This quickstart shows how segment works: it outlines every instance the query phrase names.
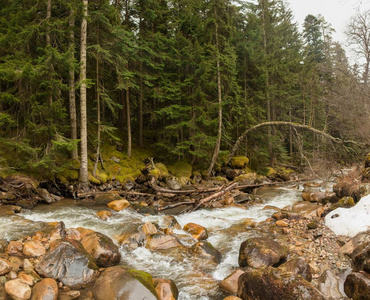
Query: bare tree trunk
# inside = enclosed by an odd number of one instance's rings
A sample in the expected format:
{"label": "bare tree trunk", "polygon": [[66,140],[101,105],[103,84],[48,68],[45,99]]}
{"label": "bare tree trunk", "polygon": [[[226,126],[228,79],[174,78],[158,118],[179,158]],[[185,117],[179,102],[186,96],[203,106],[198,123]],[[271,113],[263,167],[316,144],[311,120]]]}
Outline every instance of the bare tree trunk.
{"label": "bare tree trunk", "polygon": [[[266,100],[267,118],[267,122],[271,122],[271,106],[269,86],[269,73],[267,67],[267,62],[266,60],[265,71],[265,94]],[[265,56],[267,55],[267,38],[266,27],[265,4],[265,0],[262,0],[262,14],[263,40]],[[272,143],[271,139],[272,135],[272,131],[271,127],[268,127],[267,141],[270,160],[270,164],[272,165],[273,159]]]}
{"label": "bare tree trunk", "polygon": [[[139,104],[139,143],[142,148],[143,144],[143,82],[142,73],[140,76],[140,85]],[[142,62],[140,62],[140,67],[141,73],[143,68],[142,66]]]}
{"label": "bare tree trunk", "polygon": [[81,153],[80,176],[80,181],[83,185],[88,183],[88,160],[87,137],[87,111],[86,78],[86,59],[87,37],[87,27],[88,5],[88,0],[83,0],[83,18],[81,24],[81,42],[80,61],[80,100],[81,122]]}
{"label": "bare tree trunk", "polygon": [[[47,3],[47,10],[46,19],[49,24],[51,17],[51,0],[48,0]],[[47,28],[46,37],[46,45],[47,47],[51,47],[50,27],[48,24]],[[51,105],[53,100],[52,99],[52,89],[51,87],[49,92],[50,94],[48,100],[49,105]],[[54,69],[53,65],[50,66],[52,72]],[[51,81],[52,80],[51,76],[49,76],[49,80]]]}
{"label": "bare tree trunk", "polygon": [[[96,91],[97,111],[97,144],[96,157],[93,171],[93,175],[95,178],[96,174],[97,168],[100,157],[101,136],[101,108],[100,101],[99,80],[99,55],[97,52],[96,63]],[[98,40],[97,43],[99,44]]]}
{"label": "bare tree trunk", "polygon": [[[71,13],[71,18],[69,22],[70,32],[70,39],[69,43],[70,51],[70,57],[69,80],[69,99],[70,117],[71,135],[71,139],[77,140],[77,117],[76,110],[75,87],[75,83],[74,60],[75,47],[74,38],[74,28],[75,22],[74,11],[72,8]],[[78,148],[77,146],[72,150],[71,155],[72,159],[78,160]]]}
{"label": "bare tree trunk", "polygon": [[208,169],[208,176],[210,176],[219,154],[221,142],[222,128],[222,101],[221,82],[220,61],[219,47],[218,34],[218,25],[216,22],[216,53],[217,75],[217,83],[218,105],[218,128],[216,144],[214,149],[214,153],[212,157],[211,162]]}
{"label": "bare tree trunk", "polygon": [[127,139],[128,137],[127,154],[130,159],[131,157],[132,145],[132,141],[131,124],[131,118],[130,113],[131,115],[130,108],[130,100],[129,95],[130,97],[129,88],[130,87],[127,87],[126,92],[126,103],[127,121]]}

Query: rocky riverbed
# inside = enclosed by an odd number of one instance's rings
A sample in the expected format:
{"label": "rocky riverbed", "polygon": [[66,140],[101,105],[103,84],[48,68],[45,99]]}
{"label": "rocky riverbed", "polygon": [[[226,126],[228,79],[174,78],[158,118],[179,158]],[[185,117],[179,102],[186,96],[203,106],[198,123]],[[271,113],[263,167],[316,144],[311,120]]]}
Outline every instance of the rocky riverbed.
{"label": "rocky riverbed", "polygon": [[[143,299],[204,299],[285,299],[370,299],[370,231],[363,232],[353,237],[335,235],[325,224],[325,216],[336,207],[351,207],[360,199],[343,198],[343,189],[337,186],[333,190],[331,185],[325,186],[312,181],[302,187],[290,185],[289,189],[296,199],[285,203],[287,194],[274,203],[267,202],[272,189],[263,188],[255,195],[249,195],[237,190],[224,194],[206,208],[195,213],[176,215],[154,215],[147,202],[123,198],[118,194],[97,195],[90,201],[68,200],[66,204],[60,201],[50,206],[42,213],[12,205],[0,205],[0,226],[2,230],[0,249],[0,299]],[[365,184],[361,191],[365,193],[367,188]],[[159,270],[160,266],[167,265],[165,269]],[[140,260],[134,260],[141,254]]]}

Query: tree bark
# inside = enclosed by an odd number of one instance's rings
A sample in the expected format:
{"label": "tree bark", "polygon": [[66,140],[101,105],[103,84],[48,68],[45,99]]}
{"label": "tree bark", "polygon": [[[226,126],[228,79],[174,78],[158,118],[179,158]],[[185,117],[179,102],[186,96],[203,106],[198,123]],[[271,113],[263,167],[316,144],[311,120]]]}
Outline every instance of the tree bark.
{"label": "tree bark", "polygon": [[80,176],[80,181],[83,185],[88,183],[88,160],[87,137],[87,111],[86,78],[86,59],[87,37],[87,27],[88,5],[88,0],[83,0],[83,17],[81,25],[81,37],[80,68],[80,100],[81,122],[81,153]]}
{"label": "tree bark", "polygon": [[222,129],[222,99],[221,82],[220,61],[219,45],[218,34],[218,25],[216,22],[216,51],[217,83],[218,107],[218,128],[216,144],[215,146],[213,155],[208,170],[208,176],[210,176],[219,154],[221,141]]}
{"label": "tree bark", "polygon": [[[130,97],[129,88],[128,86],[126,89],[126,103],[127,121],[127,139],[128,137],[127,154],[130,159],[131,157],[132,145],[132,141],[131,124],[131,119],[130,104],[130,100],[129,95]],[[128,82],[127,83],[128,85]]]}
{"label": "tree bark", "polygon": [[[77,140],[77,115],[76,110],[75,87],[75,82],[74,59],[75,48],[74,37],[74,28],[75,22],[74,11],[72,8],[71,13],[71,17],[69,22],[70,34],[69,49],[70,47],[70,56],[69,79],[69,101],[70,117],[71,135],[71,139],[75,141]],[[71,158],[78,161],[78,147],[76,146],[71,153]]]}
{"label": "tree bark", "polygon": [[[99,80],[99,55],[100,54],[96,53],[96,91],[97,111],[97,144],[96,157],[93,171],[93,175],[95,178],[96,174],[97,168],[100,157],[101,136],[101,106],[100,101]],[[98,40],[97,43],[99,44]]]}
{"label": "tree bark", "polygon": [[359,146],[364,146],[365,144],[351,140],[344,140],[337,138],[334,137],[327,133],[309,126],[291,122],[279,121],[276,121],[272,122],[266,122],[258,124],[244,131],[240,137],[237,140],[231,150],[228,158],[226,162],[227,163],[229,163],[232,157],[233,157],[243,141],[249,133],[262,127],[269,126],[290,126],[294,128],[308,130],[316,134],[323,136],[336,143],[344,144],[349,143]]}

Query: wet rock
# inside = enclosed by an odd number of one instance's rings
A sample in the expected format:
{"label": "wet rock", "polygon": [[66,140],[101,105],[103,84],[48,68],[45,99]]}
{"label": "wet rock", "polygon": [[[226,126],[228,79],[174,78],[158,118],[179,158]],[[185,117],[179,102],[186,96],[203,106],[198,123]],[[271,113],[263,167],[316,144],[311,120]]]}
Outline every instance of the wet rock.
{"label": "wet rock", "polygon": [[130,204],[126,199],[122,199],[120,200],[115,200],[108,203],[108,207],[118,212],[123,210],[130,206]]}
{"label": "wet rock", "polygon": [[50,243],[51,243],[56,240],[60,240],[65,238],[66,236],[66,228],[64,222],[57,222],[53,223],[48,223],[53,226],[55,226],[54,227],[50,233],[50,237],[49,239]]}
{"label": "wet rock", "polygon": [[10,241],[6,249],[6,253],[9,255],[20,255],[22,254],[23,246],[22,242],[20,241]]}
{"label": "wet rock", "polygon": [[227,277],[220,282],[220,288],[228,292],[236,294],[238,290],[238,281],[240,276],[245,272],[240,269],[237,269]]}
{"label": "wet rock", "polygon": [[33,287],[32,292],[31,300],[57,300],[58,298],[58,287],[57,282],[53,279],[49,278],[45,278],[39,282]]}
{"label": "wet rock", "polygon": [[202,258],[202,260],[208,259],[207,260],[218,264],[219,263],[221,262],[221,253],[216,249],[215,249],[211,243],[205,241],[201,241],[192,246],[191,250],[193,254],[194,254],[198,257]]}
{"label": "wet rock", "polygon": [[194,239],[201,240],[205,240],[208,238],[208,234],[207,229],[200,225],[193,223],[187,223],[183,228],[183,230],[189,233]]}
{"label": "wet rock", "polygon": [[288,272],[302,276],[302,277],[308,281],[312,281],[312,276],[309,265],[306,260],[301,259],[297,258],[295,259],[291,259],[285,263],[280,266],[278,268],[284,272]]}
{"label": "wet rock", "polygon": [[177,300],[178,298],[178,290],[176,285],[172,280],[166,279],[155,279],[153,280],[156,292],[158,296],[158,300]]}
{"label": "wet rock", "polygon": [[318,289],[324,294],[327,299],[333,299],[331,300],[338,299],[342,299],[343,297],[339,289],[339,283],[338,279],[332,271],[328,269],[329,270],[325,270],[319,278],[318,281]]}
{"label": "wet rock", "polygon": [[66,231],[66,239],[70,239],[74,240],[81,241],[82,237],[81,233],[78,229],[74,228],[68,228]]}
{"label": "wet rock", "polygon": [[31,296],[31,288],[20,279],[16,279],[8,281],[5,284],[5,290],[8,295],[13,299],[20,300],[25,300],[30,298]]}
{"label": "wet rock", "polygon": [[370,274],[368,274],[364,272],[354,272],[350,274],[349,274],[346,279],[344,285],[344,290],[346,294],[348,297],[353,299],[354,300],[361,300],[370,299]]}
{"label": "wet rock", "polygon": [[320,192],[322,184],[318,182],[306,182],[308,183],[304,183],[303,188],[304,186],[303,192],[307,193]]}
{"label": "wet rock", "polygon": [[44,255],[46,252],[46,250],[42,243],[39,241],[28,241],[23,244],[23,254],[30,257],[38,257]]}
{"label": "wet rock", "polygon": [[113,266],[119,263],[121,256],[118,246],[114,244],[114,243],[109,237],[98,232],[95,232],[85,236],[81,241],[82,244],[88,253],[95,259],[96,263],[99,267],[108,267]]}
{"label": "wet rock", "polygon": [[176,247],[181,247],[182,245],[177,237],[171,235],[159,234],[156,234],[152,235],[147,238],[145,247],[151,250],[164,250]]}
{"label": "wet rock", "polygon": [[2,275],[6,274],[12,270],[12,269],[11,265],[9,261],[5,259],[1,259],[0,257],[0,275]]}
{"label": "wet rock", "polygon": [[222,300],[242,300],[242,299],[236,296],[229,296],[227,297],[226,297]]}
{"label": "wet rock", "polygon": [[311,230],[319,228],[318,227],[318,223],[314,221],[311,221],[313,222],[309,222],[307,225],[307,228]]}
{"label": "wet rock", "polygon": [[101,219],[105,221],[109,219],[112,215],[112,212],[104,210],[102,211],[97,212],[97,214],[96,215]]}
{"label": "wet rock", "polygon": [[163,217],[163,224],[162,224],[164,228],[177,229],[181,229],[181,226],[176,219],[176,218],[170,215],[168,215]]}
{"label": "wet rock", "polygon": [[230,180],[234,180],[237,177],[243,174],[244,172],[244,171],[240,169],[236,169],[228,168],[225,170],[226,177]]}
{"label": "wet rock", "polygon": [[37,191],[38,194],[42,200],[44,202],[48,204],[55,202],[55,200],[47,190],[43,188],[38,188]]}
{"label": "wet rock", "polygon": [[294,276],[290,273],[285,273],[278,269],[276,269],[269,267],[271,268],[267,268],[256,270],[251,270],[247,271],[239,277],[239,281],[238,296],[245,300],[268,300],[275,299],[294,300],[298,299],[303,300],[325,300],[325,298],[311,283],[299,276]]}
{"label": "wet rock", "polygon": [[166,182],[166,183],[170,189],[175,190],[179,190],[183,187],[182,186],[179,179],[177,177],[173,176],[167,176],[165,180]]}
{"label": "wet rock", "polygon": [[147,222],[143,225],[142,230],[143,231],[145,235],[149,235],[156,234],[158,231],[154,224],[149,221]]}
{"label": "wet rock", "polygon": [[10,256],[9,258],[8,256],[8,260],[11,266],[13,271],[18,272],[23,264],[22,259],[18,257],[14,256]]}
{"label": "wet rock", "polygon": [[74,288],[82,287],[94,281],[98,273],[97,269],[98,269],[94,262],[92,257],[88,254],[79,242],[70,240],[57,240],[52,250],[48,251],[45,256],[42,257],[35,267],[36,271],[42,276],[61,281],[65,285]]}
{"label": "wet rock", "polygon": [[355,248],[351,255],[351,257],[353,260],[356,272],[357,271],[364,271],[368,273],[370,273],[370,242],[367,242]]}
{"label": "wet rock", "polygon": [[109,299],[124,300],[135,299],[158,300],[157,296],[151,275],[142,271],[127,269],[121,266],[114,266],[106,269],[96,281],[92,289],[95,300],[105,300]]}
{"label": "wet rock", "polygon": [[313,203],[305,201],[301,202],[299,202],[294,205],[293,208],[293,212],[301,214],[304,217],[309,218],[316,217],[317,214],[316,211],[318,207],[317,203]]}
{"label": "wet rock", "polygon": [[239,254],[239,267],[245,267],[250,266],[256,268],[260,268],[264,266],[278,265],[284,261],[287,257],[289,252],[287,247],[282,245],[275,241],[270,238],[262,237],[258,237],[254,238],[251,238],[243,242],[240,247]]}

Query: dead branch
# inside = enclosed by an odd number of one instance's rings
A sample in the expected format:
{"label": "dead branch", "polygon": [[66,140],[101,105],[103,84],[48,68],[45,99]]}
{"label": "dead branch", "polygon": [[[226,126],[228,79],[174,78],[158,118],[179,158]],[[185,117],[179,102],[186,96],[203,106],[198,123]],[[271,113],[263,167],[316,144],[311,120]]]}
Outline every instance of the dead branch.
{"label": "dead branch", "polygon": [[159,211],[167,210],[168,209],[177,207],[183,205],[193,205],[196,203],[193,201],[183,201],[185,202],[180,202],[173,204],[158,208],[158,212]]}
{"label": "dead branch", "polygon": [[216,199],[222,196],[223,195],[227,192],[235,188],[238,184],[237,182],[233,182],[223,187],[220,191],[215,193],[200,200],[196,206],[194,207],[192,211],[193,211],[197,210],[200,206],[206,203]]}
{"label": "dead branch", "polygon": [[262,127],[269,126],[289,126],[298,129],[302,129],[311,131],[319,135],[323,136],[336,143],[343,144],[343,145],[348,144],[353,144],[359,146],[363,146],[366,144],[350,140],[343,140],[339,138],[334,137],[327,133],[323,131],[314,128],[310,126],[292,122],[278,121],[272,122],[264,122],[256,125],[244,131],[241,135],[237,140],[232,148],[232,149],[226,163],[229,163],[232,157],[233,157],[243,141],[249,133]]}
{"label": "dead branch", "polygon": [[100,195],[114,194],[118,194],[119,196],[126,195],[148,196],[152,197],[153,195],[153,194],[138,192],[128,191],[124,191],[120,190],[118,191],[108,191],[102,192],[104,191],[95,192],[79,193],[78,192],[77,197],[81,199],[86,198],[94,197]]}

